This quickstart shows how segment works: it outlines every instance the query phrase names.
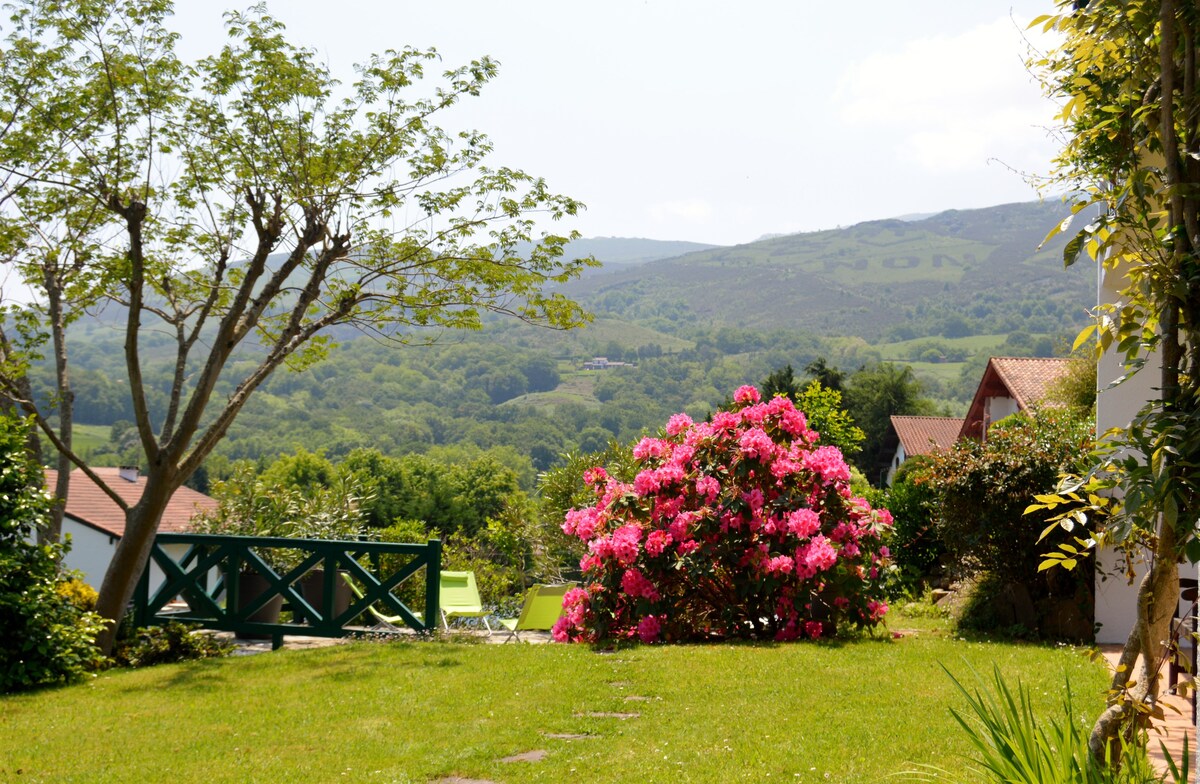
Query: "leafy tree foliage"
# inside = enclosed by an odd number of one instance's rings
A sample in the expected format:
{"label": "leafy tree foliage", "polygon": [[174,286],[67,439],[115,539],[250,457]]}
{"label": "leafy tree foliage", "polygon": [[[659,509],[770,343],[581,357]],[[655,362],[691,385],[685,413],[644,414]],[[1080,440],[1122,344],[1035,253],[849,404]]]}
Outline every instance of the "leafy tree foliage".
{"label": "leafy tree foliage", "polygon": [[861,368],[851,376],[845,394],[846,407],[853,421],[865,435],[856,461],[871,480],[877,478],[890,457],[882,454],[883,443],[892,415],[931,415],[936,412],[933,403],[923,396],[921,384],[915,377],[910,367],[885,362]]}
{"label": "leafy tree foliage", "polygon": [[779,395],[786,397],[794,403],[799,391],[791,364],[787,365],[774,371],[768,375],[761,385],[762,395],[766,399]]}
{"label": "leafy tree foliage", "polygon": [[472,537],[487,528],[489,521],[498,519],[515,509],[524,509],[528,502],[515,472],[494,457],[486,454],[464,463],[447,464],[423,455],[408,455],[398,458],[388,457],[376,450],[364,449],[352,452],[338,469],[355,477],[366,489],[369,495],[363,506],[367,522],[374,527],[387,527],[400,520],[420,520],[431,531],[444,535],[460,532]]}
{"label": "leafy tree foliage", "polygon": [[[14,98],[0,107],[0,240],[4,256],[44,298],[8,318],[0,343],[2,390],[31,413],[62,456],[89,470],[72,446],[67,327],[81,313],[111,302],[123,329],[124,379],[147,478],[145,493],[135,505],[109,492],[126,514],[126,527],[101,588],[98,610],[115,621],[133,592],[167,500],[214,449],[255,392],[280,365],[303,370],[321,359],[337,329],[356,328],[397,341],[420,340],[424,328],[478,328],[489,311],[555,327],[578,325],[583,313],[549,285],[568,281],[589,261],[562,259],[568,237],[540,232],[534,218],[573,216],[581,206],[522,171],[486,165],[493,146],[481,132],[448,133],[435,123],[436,114],[480,92],[498,71],[486,56],[444,73],[441,85],[417,95],[436,52],[407,48],[369,57],[350,84],[339,83],[313,50],[292,45],[262,6],[226,15],[227,42],[219,51],[192,64],[180,60],[164,20],[171,8],[168,0],[91,0],[79,4],[20,0],[13,4],[4,57],[0,62],[0,89]],[[50,409],[30,392],[24,368],[48,344],[57,369]],[[150,387],[145,374],[160,356],[168,369],[165,387]]]}
{"label": "leafy tree foliage", "polygon": [[105,625],[100,617],[70,600],[66,577],[58,570],[62,544],[41,545],[28,541],[48,514],[49,501],[42,489],[41,468],[31,463],[26,453],[26,425],[10,416],[0,416],[0,630],[0,694],[73,681],[104,662],[94,643],[96,636]]}
{"label": "leafy tree foliage", "polygon": [[[1035,62],[1051,94],[1063,101],[1062,119],[1069,133],[1057,163],[1063,190],[1080,194],[1073,213],[1089,212],[1089,222],[1068,242],[1064,256],[1068,265],[1084,255],[1103,264],[1107,275],[1123,281],[1117,301],[1100,307],[1096,323],[1081,335],[1081,342],[1095,336],[1098,352],[1110,351],[1134,374],[1155,354],[1162,374],[1154,382],[1161,399],[1148,401],[1131,423],[1109,440],[1115,451],[1101,457],[1089,474],[1095,481],[1064,484],[1063,493],[1086,499],[1105,487],[1118,489],[1119,500],[1107,525],[1081,540],[1120,545],[1149,540],[1154,556],[1139,589],[1136,621],[1122,653],[1107,708],[1098,719],[1091,738],[1091,751],[1099,759],[1119,755],[1118,735],[1132,733],[1156,702],[1159,667],[1178,595],[1178,562],[1200,560],[1196,523],[1200,502],[1200,207],[1200,85],[1197,51],[1200,46],[1200,24],[1194,4],[1172,0],[1060,2],[1060,13],[1034,21],[1061,34],[1062,45]],[[1072,527],[1085,510],[1073,510],[1062,522]]]}
{"label": "leafy tree foliage", "polygon": [[928,456],[918,455],[908,458],[897,471],[892,485],[879,493],[878,505],[889,510],[893,518],[893,525],[888,543],[894,563],[899,568],[901,583],[908,587],[918,587],[932,577],[941,573],[946,549],[934,525],[937,497],[928,478]]}
{"label": "leafy tree foliage", "polygon": [[804,413],[808,419],[809,427],[819,434],[821,444],[836,446],[845,455],[852,455],[858,453],[865,438],[864,432],[855,425],[850,415],[842,406],[842,393],[835,389],[826,389],[819,381],[813,380],[795,398],[796,408]]}

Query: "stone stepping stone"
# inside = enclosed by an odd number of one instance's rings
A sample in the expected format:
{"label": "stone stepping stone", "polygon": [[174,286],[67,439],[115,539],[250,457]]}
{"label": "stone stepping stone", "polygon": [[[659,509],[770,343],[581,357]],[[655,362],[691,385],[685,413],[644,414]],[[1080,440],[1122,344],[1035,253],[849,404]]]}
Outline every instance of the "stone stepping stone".
{"label": "stone stepping stone", "polygon": [[552,739],[570,741],[587,739],[601,736],[597,735],[584,733],[542,733],[546,737]]}
{"label": "stone stepping stone", "polygon": [[629,702],[650,702],[655,700],[659,698],[645,696],[635,695],[628,695],[624,697],[624,701]]}
{"label": "stone stepping stone", "polygon": [[540,749],[528,751],[500,759],[502,763],[533,762],[538,762],[544,759],[549,753],[545,750]]}
{"label": "stone stepping stone", "polygon": [[629,687],[631,684],[625,681],[613,681],[607,684],[614,688],[623,689]]}
{"label": "stone stepping stone", "polygon": [[640,717],[640,713],[632,712],[603,712],[597,711],[574,714],[578,718],[614,718],[623,720]]}
{"label": "stone stepping stone", "polygon": [[450,776],[434,780],[429,784],[499,784],[491,780],[472,779],[456,776]]}

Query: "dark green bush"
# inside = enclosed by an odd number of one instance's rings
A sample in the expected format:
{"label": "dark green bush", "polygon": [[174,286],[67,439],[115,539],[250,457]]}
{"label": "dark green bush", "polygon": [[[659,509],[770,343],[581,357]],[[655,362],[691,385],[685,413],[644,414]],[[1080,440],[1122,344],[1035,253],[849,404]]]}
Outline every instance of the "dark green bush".
{"label": "dark green bush", "polygon": [[26,424],[20,420],[0,415],[0,632],[0,694],[75,681],[105,661],[93,642],[103,626],[102,618],[61,595],[59,587],[71,577],[62,573],[59,564],[65,549],[60,545],[38,545],[29,540],[47,517],[49,500],[41,488],[41,469],[31,464],[25,450]]}
{"label": "dark green bush", "polygon": [[1087,569],[1037,571],[1045,553],[1070,540],[1068,534],[1057,529],[1044,541],[1038,539],[1047,524],[1047,513],[1023,514],[1036,495],[1051,492],[1061,471],[1077,471],[1092,446],[1091,418],[1061,407],[1048,407],[1041,410],[1014,415],[990,427],[985,443],[964,440],[934,457],[924,475],[934,494],[935,526],[955,568],[962,574],[992,577],[981,582],[974,601],[980,612],[968,621],[981,630],[993,625],[998,630],[1022,626],[1031,633],[1055,637],[1084,638],[1090,629],[1090,574]]}
{"label": "dark green bush", "polygon": [[117,666],[136,668],[160,664],[225,656],[235,649],[234,643],[209,634],[196,632],[197,627],[176,621],[170,621],[163,625],[134,629],[117,641],[114,647],[113,660]]}
{"label": "dark green bush", "polygon": [[946,549],[935,529],[933,521],[935,494],[924,472],[929,462],[927,456],[917,456],[907,460],[897,473],[892,486],[879,494],[878,498],[869,498],[873,504],[887,508],[893,516],[893,526],[887,543],[894,563],[898,567],[901,582],[908,588],[916,590],[931,578],[940,575]]}

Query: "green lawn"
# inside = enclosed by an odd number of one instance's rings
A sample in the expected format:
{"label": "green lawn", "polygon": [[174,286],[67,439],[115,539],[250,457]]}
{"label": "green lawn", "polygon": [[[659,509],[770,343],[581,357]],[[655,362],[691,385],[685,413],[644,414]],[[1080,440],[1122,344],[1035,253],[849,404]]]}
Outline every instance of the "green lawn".
{"label": "green lawn", "polygon": [[[959,770],[968,746],[947,710],[963,704],[938,664],[944,662],[961,677],[972,667],[988,677],[994,662],[1012,678],[1022,677],[1049,709],[1069,676],[1081,704],[1098,713],[1105,685],[1104,670],[1074,649],[961,641],[934,630],[900,638],[827,643],[642,647],[602,654],[581,646],[438,643],[366,643],[106,673],[84,685],[0,699],[0,780],[30,782],[172,781],[177,782],[428,782],[452,776],[498,782],[876,782],[921,763]],[[525,752],[545,752],[541,761],[502,761]]]}

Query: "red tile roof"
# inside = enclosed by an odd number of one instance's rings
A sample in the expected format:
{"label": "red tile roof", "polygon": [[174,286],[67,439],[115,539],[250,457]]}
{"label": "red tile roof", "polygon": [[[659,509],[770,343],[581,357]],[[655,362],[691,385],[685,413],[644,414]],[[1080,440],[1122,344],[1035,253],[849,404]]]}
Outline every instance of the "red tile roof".
{"label": "red tile roof", "polygon": [[[67,516],[117,537],[123,536],[125,529],[125,516],[120,507],[78,468],[71,472],[71,478],[65,510]],[[198,511],[216,509],[217,501],[188,487],[181,487],[176,491],[163,514],[159,530],[165,532],[190,531],[190,521]],[[146,476],[138,475],[136,481],[121,478],[121,469],[114,467],[99,467],[92,470],[130,506],[140,499],[146,484]],[[56,470],[46,469],[47,487],[53,491],[57,476]]]}
{"label": "red tile roof", "polygon": [[959,435],[980,440],[986,423],[983,422],[985,400],[992,397],[1009,397],[1015,400],[1021,412],[1044,398],[1051,385],[1070,370],[1072,359],[1065,358],[991,357],[985,370]]}
{"label": "red tile roof", "polygon": [[926,454],[938,449],[948,448],[954,444],[963,425],[963,418],[920,416],[907,416],[895,415],[890,417],[891,424],[895,430],[907,457]]}
{"label": "red tile roof", "polygon": [[1039,401],[1047,394],[1051,385],[1070,370],[1072,359],[1066,358],[992,357],[990,362],[1011,392],[1022,410]]}

